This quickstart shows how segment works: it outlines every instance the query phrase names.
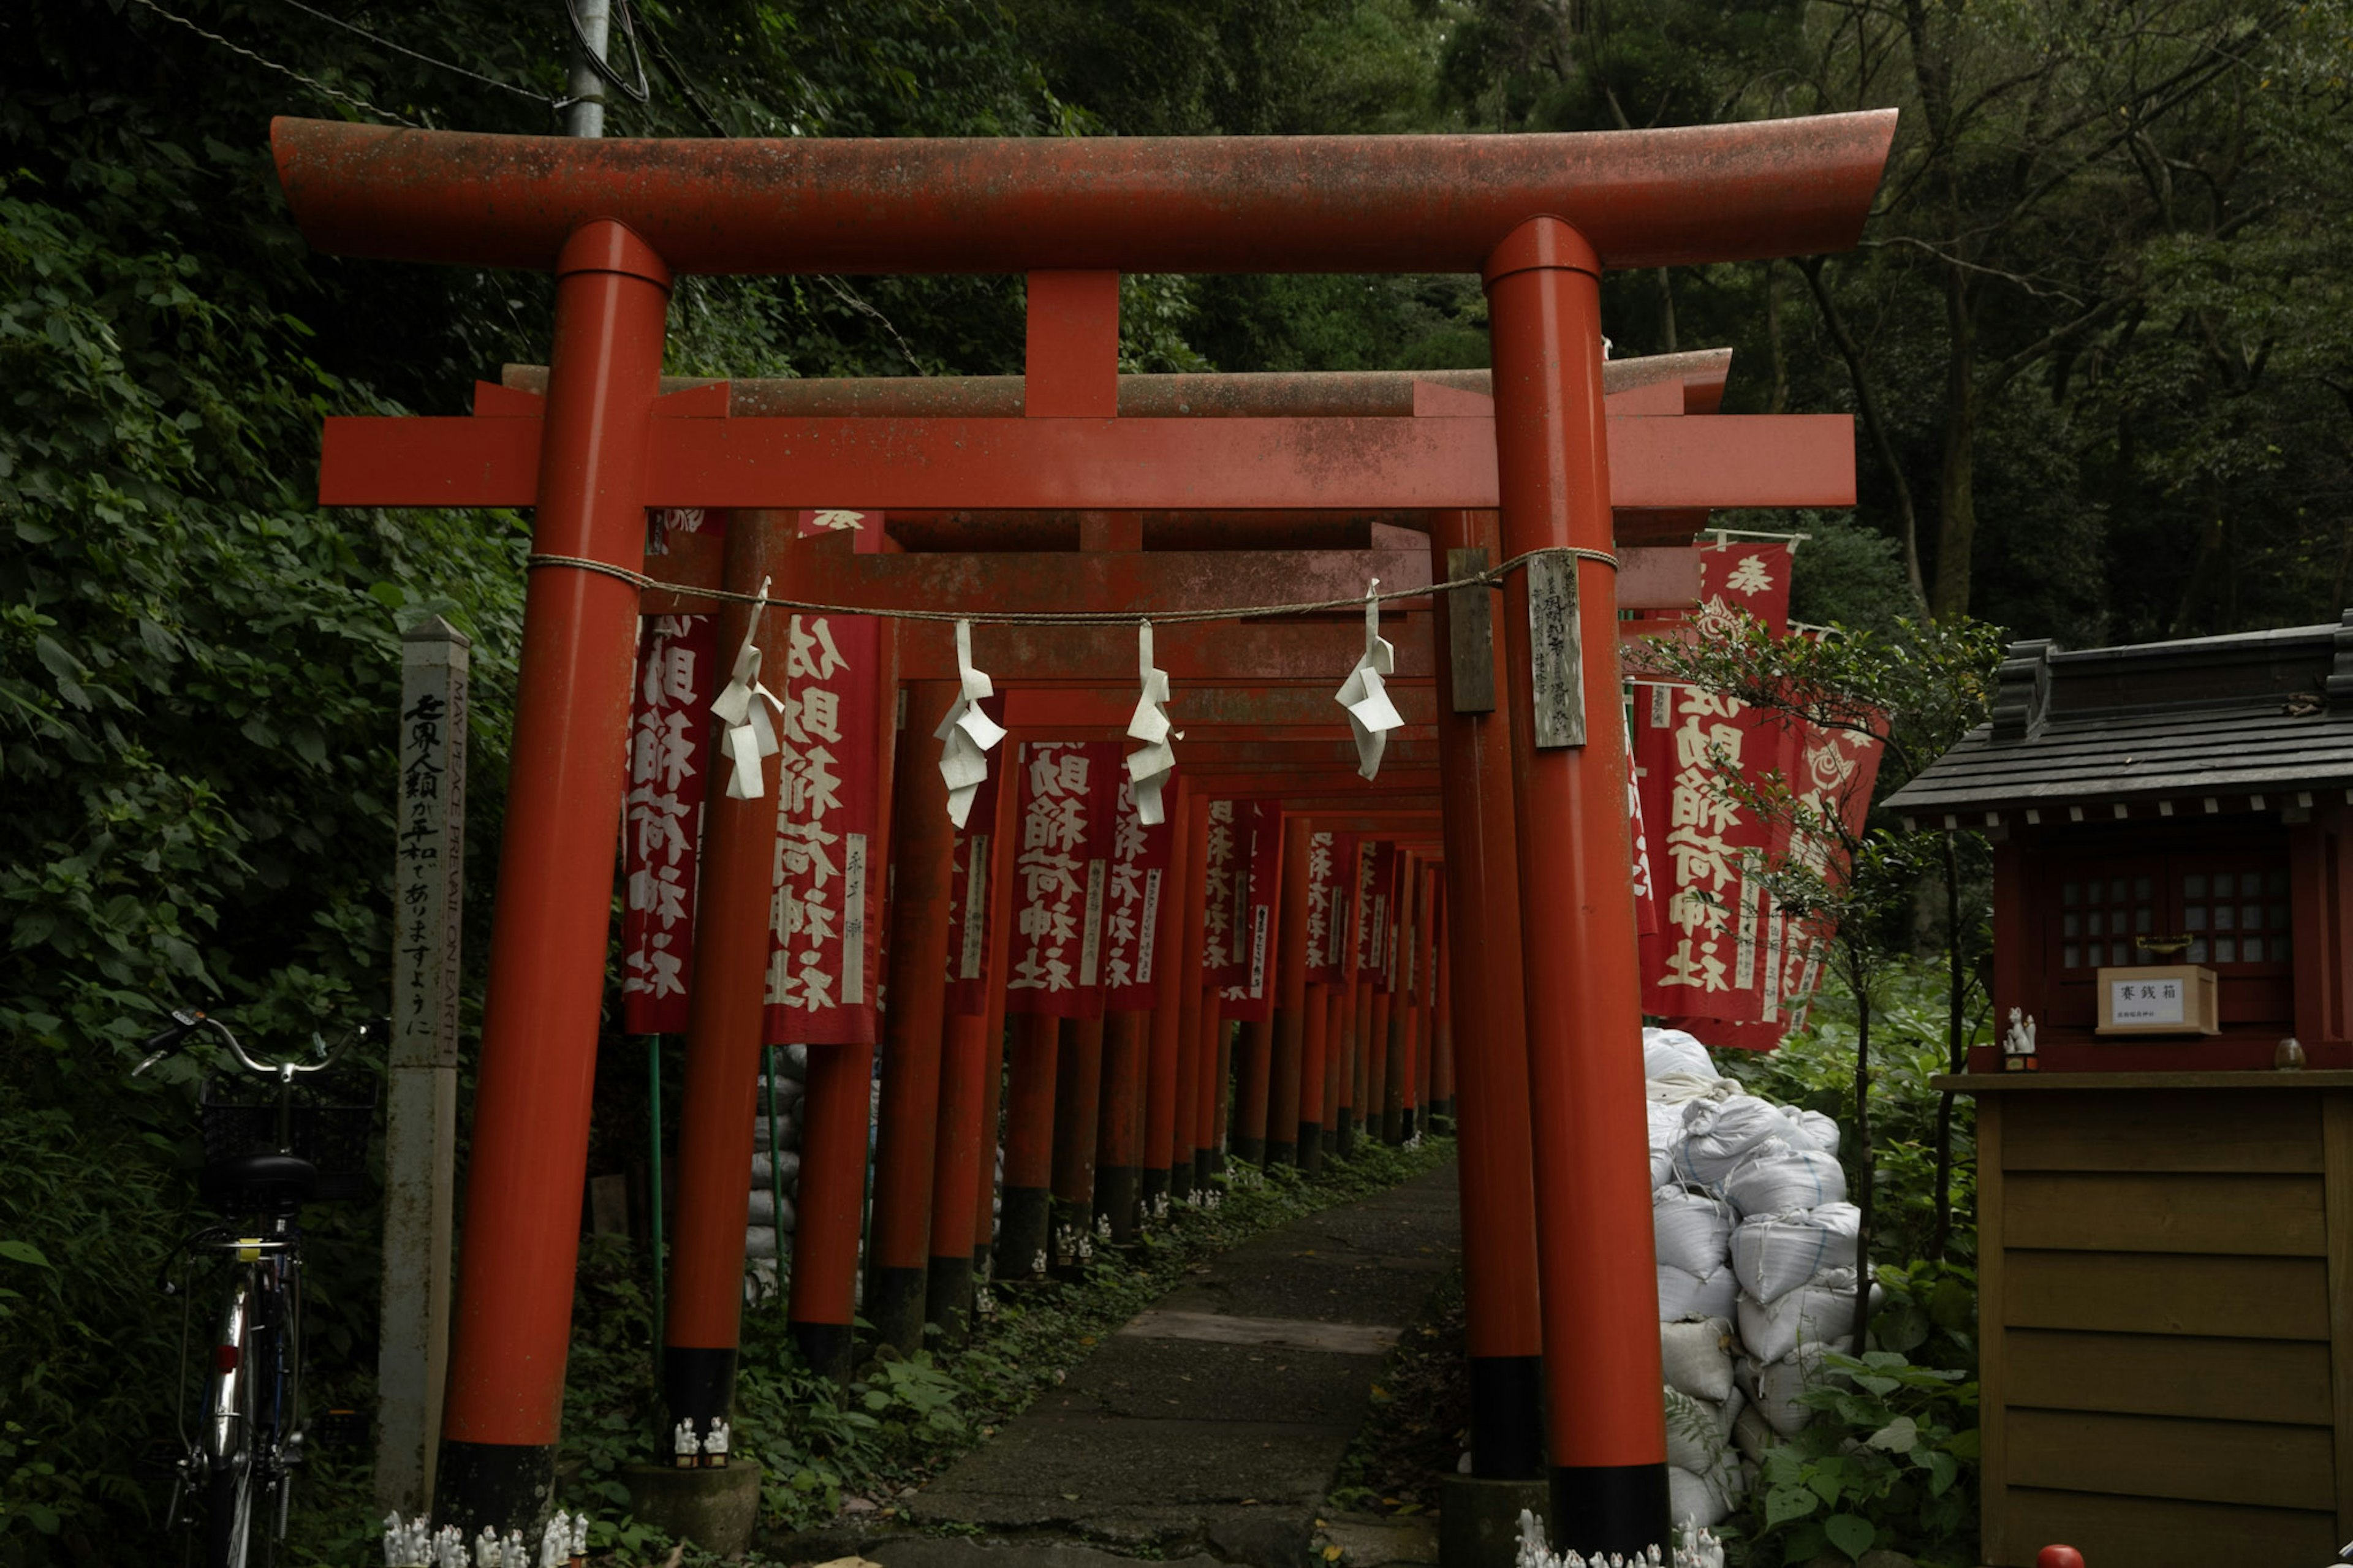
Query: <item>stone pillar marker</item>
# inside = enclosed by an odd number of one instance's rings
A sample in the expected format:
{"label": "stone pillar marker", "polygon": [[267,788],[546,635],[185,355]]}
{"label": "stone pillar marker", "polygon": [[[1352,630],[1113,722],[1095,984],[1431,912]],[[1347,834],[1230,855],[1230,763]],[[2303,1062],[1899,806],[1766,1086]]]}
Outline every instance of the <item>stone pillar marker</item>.
{"label": "stone pillar marker", "polygon": [[415,1515],[431,1510],[444,1395],[453,1257],[453,1183],[462,921],[466,747],[470,640],[437,616],[403,634],[394,886],[395,962],[386,1082],[385,1191],[377,1434],[376,1506]]}

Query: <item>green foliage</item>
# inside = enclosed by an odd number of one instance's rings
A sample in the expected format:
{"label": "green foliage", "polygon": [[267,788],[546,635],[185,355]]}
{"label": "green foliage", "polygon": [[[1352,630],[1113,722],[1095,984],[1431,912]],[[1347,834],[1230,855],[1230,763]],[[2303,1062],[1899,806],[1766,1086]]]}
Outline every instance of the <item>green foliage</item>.
{"label": "green foliage", "polygon": [[1855,1561],[1875,1547],[1892,1547],[1931,1564],[1972,1563],[1978,1435],[1974,1421],[1978,1390],[1966,1373],[1916,1365],[1893,1351],[1871,1351],[1860,1357],[1825,1355],[1823,1380],[1799,1397],[1822,1415],[1798,1437],[1766,1449],[1761,1464],[1750,1560],[1757,1568],[1809,1563],[1830,1549]]}
{"label": "green foliage", "polygon": [[[1947,1068],[1942,960],[1907,956],[1889,964],[1874,982],[1878,998],[1873,1019],[1873,1140],[1874,1147],[1874,1226],[1880,1258],[1911,1260],[1926,1258],[1934,1227],[1934,1144],[1942,1096],[1928,1080]],[[1841,1122],[1841,1154],[1852,1190],[1860,1190],[1852,1089],[1857,1010],[1846,979],[1829,973],[1805,1024],[1771,1053],[1722,1052],[1717,1058],[1725,1074],[1763,1098],[1824,1112]],[[1974,1256],[1974,1101],[1963,1096],[1953,1106],[1955,1230],[1950,1251],[1963,1258]],[[1966,1021],[1968,1043],[1989,1042],[1990,1019],[1981,1005]]]}

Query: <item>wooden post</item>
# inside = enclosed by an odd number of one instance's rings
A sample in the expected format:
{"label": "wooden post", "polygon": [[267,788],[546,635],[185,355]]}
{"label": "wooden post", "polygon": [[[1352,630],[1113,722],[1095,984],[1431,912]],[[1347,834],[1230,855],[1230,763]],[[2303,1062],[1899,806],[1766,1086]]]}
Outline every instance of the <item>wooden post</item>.
{"label": "wooden post", "polygon": [[469,639],[436,616],[404,633],[394,898],[396,938],[392,1032],[386,1075],[385,1192],[377,1423],[376,1506],[418,1515],[431,1510],[445,1380],[454,1227],[453,1189],[462,904]]}

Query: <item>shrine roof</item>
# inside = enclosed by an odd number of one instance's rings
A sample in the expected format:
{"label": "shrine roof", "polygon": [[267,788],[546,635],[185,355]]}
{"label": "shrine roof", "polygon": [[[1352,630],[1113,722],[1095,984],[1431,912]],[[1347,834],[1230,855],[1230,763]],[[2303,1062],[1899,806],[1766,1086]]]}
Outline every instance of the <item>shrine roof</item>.
{"label": "shrine roof", "polygon": [[2001,666],[1989,723],[1971,731],[1886,802],[1911,825],[1998,826],[2009,816],[2034,823],[2054,808],[2082,821],[2088,806],[2125,818],[2137,804],[2169,816],[2177,801],[2191,802],[2185,815],[2308,805],[2314,790],[2353,787],[2353,609],[2337,624],[2103,648],[2065,651],[2046,638],[2011,644]]}

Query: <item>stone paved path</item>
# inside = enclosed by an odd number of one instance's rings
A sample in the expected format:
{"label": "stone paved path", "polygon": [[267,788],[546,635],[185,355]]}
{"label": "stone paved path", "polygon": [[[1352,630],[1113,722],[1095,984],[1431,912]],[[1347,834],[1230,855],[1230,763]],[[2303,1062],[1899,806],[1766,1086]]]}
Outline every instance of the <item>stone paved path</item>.
{"label": "stone paved path", "polygon": [[1460,1254],[1456,1170],[1451,1163],[1395,1189],[1300,1219],[1197,1266],[1192,1277],[1103,1342],[1059,1386],[924,1488],[907,1505],[916,1523],[969,1525],[1001,1542],[902,1536],[860,1546],[860,1553],[891,1568],[1088,1568],[1099,1549],[1289,1568],[1308,1560],[1319,1510],[1341,1458],[1370,1407],[1371,1388],[1389,1348]]}

